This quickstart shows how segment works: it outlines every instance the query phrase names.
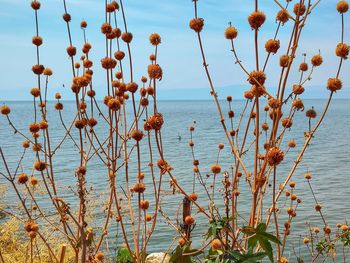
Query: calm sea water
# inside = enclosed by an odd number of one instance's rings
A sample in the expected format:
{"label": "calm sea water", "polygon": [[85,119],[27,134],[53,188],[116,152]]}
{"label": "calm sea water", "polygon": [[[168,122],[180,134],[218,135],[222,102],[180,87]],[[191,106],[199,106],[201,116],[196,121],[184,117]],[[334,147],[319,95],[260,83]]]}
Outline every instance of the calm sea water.
{"label": "calm sea water", "polygon": [[[303,201],[297,211],[297,216],[292,226],[293,234],[291,238],[298,254],[301,237],[307,230],[305,222],[322,227],[320,218],[315,212],[313,199],[304,177],[304,173],[308,171],[313,173],[312,185],[319,201],[323,206],[323,212],[329,225],[335,230],[335,224],[345,222],[350,216],[349,194],[350,184],[350,100],[334,100],[323,123],[317,132],[299,167],[296,171],[293,179],[296,183],[296,193]],[[163,113],[165,122],[162,132],[165,157],[174,168],[173,173],[184,188],[191,192],[193,179],[191,150],[188,145],[189,137],[188,127],[196,121],[195,142],[196,158],[200,160],[200,165],[202,172],[209,172],[211,163],[215,163],[218,143],[227,143],[220,125],[214,102],[210,101],[162,101],[158,103],[159,111]],[[76,187],[74,171],[79,162],[77,151],[71,141],[67,140],[58,152],[55,161],[55,176],[62,196],[74,206],[76,198],[70,189]],[[105,217],[105,206],[93,206],[97,199],[105,203],[108,186],[106,170],[98,159],[94,158],[88,168],[87,178],[88,186],[93,188],[95,192],[91,202],[98,222]],[[287,132],[285,142],[292,138],[296,140],[298,146],[287,155],[283,164],[278,167],[278,183],[282,182],[288,173],[304,140],[304,133],[308,128],[308,121],[305,116],[305,112],[297,112],[292,130]],[[9,162],[10,167],[14,169],[22,150],[21,146],[22,138],[10,129],[5,118],[0,117],[0,144]],[[159,251],[166,250],[175,236],[175,232],[169,227],[164,218],[160,216],[149,246],[150,251]],[[12,109],[11,119],[17,128],[27,133],[28,124],[33,121],[33,115],[32,102],[8,102]],[[161,206],[163,211],[175,222],[182,199],[180,195],[168,195],[169,188],[168,179],[166,177],[163,187],[164,192]],[[53,145],[57,144],[64,135],[57,112],[51,110],[49,114],[50,133]],[[244,219],[250,208],[250,194],[246,184],[242,181],[239,199],[239,209]],[[196,216],[197,224],[193,233],[194,243],[199,246],[208,224],[201,215]],[[64,118],[67,122],[72,119],[75,108],[73,102],[66,102],[63,114]],[[227,170],[233,162],[228,153],[226,146],[220,158],[221,167]],[[327,102],[323,100],[305,100],[306,109],[313,105],[319,114]],[[113,226],[108,236],[109,246],[123,243],[120,236],[117,240],[114,235],[118,230]],[[149,158],[148,154],[143,154],[142,159],[142,169],[146,174],[146,181],[150,182],[149,170],[148,166]],[[29,174],[34,157],[30,153],[24,160],[21,168]],[[233,107],[236,114],[235,125],[244,106],[244,101],[233,101]],[[4,200],[10,206],[15,204],[13,194],[9,188]],[[197,185],[196,190],[199,194],[199,203],[205,199],[204,191]],[[107,133],[103,127],[99,127],[100,138],[105,138]],[[116,180],[119,185],[123,185],[123,171]],[[41,204],[49,210],[49,204],[44,200],[40,200]],[[283,205],[284,196],[280,205],[282,214],[286,214]],[[136,174],[135,165],[131,165],[131,174]],[[271,198],[271,188],[266,193],[268,200]],[[217,191],[217,200],[221,200],[221,193]],[[93,227],[98,230],[102,226],[97,223]],[[224,111],[227,112],[228,106],[223,102]],[[5,167],[0,163],[0,168],[3,172]],[[266,201],[265,212],[267,208],[270,201]],[[136,156],[131,155],[131,164]],[[52,109],[53,103],[49,103],[48,107]],[[0,179],[1,184],[5,185],[5,181]],[[286,218],[282,215],[281,223]],[[301,254],[305,247],[301,246]],[[213,180],[209,177],[208,184]],[[250,157],[245,157],[248,162]],[[260,114],[264,119],[264,113]],[[249,169],[253,166],[248,164]],[[286,148],[286,143],[282,147]]]}

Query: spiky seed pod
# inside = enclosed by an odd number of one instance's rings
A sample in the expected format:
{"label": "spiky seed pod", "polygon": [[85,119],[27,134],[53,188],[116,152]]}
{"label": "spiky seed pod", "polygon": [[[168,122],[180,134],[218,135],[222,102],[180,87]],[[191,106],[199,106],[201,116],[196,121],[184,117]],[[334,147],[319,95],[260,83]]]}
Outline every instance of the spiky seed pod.
{"label": "spiky seed pod", "polygon": [[306,11],[306,7],[305,4],[301,3],[296,3],[293,8],[293,13],[294,11],[295,15],[300,16],[304,15],[305,11]]}
{"label": "spiky seed pod", "polygon": [[42,130],[46,130],[48,127],[48,122],[44,120],[43,120],[39,122],[39,128]]}
{"label": "spiky seed pod", "polygon": [[138,142],[141,141],[144,135],[142,131],[138,130],[135,129],[131,134],[131,138],[132,138],[136,141]]}
{"label": "spiky seed pod", "polygon": [[43,161],[36,161],[35,160],[34,165],[35,170],[40,171],[42,171],[46,169],[46,163]]}
{"label": "spiky seed pod", "polygon": [[346,224],[342,224],[344,225],[340,225],[342,226],[340,227],[343,232],[345,232],[349,230],[349,228]]}
{"label": "spiky seed pod", "polygon": [[306,174],[305,172],[304,178],[308,180],[311,180],[312,178],[312,173],[308,172]]}
{"label": "spiky seed pod", "polygon": [[32,88],[30,92],[32,96],[33,95],[35,97],[39,97],[40,95],[40,89],[38,88]]}
{"label": "spiky seed pod", "polygon": [[145,200],[141,200],[140,203],[140,208],[144,210],[147,210],[149,207],[149,201]]}
{"label": "spiky seed pod", "polygon": [[31,123],[29,126],[29,131],[33,133],[35,133],[39,131],[40,129],[39,124],[37,123]]}
{"label": "spiky seed pod", "polygon": [[190,19],[189,26],[192,30],[193,30],[198,33],[201,32],[204,26],[204,19],[202,18],[195,18],[191,20]]}
{"label": "spiky seed pod", "polygon": [[30,142],[28,141],[23,141],[22,143],[22,147],[26,149],[29,148],[30,144]]}
{"label": "spiky seed pod", "polygon": [[335,52],[337,56],[343,58],[343,59],[347,59],[349,54],[349,49],[350,51],[349,45],[345,43],[339,43],[336,48],[336,51]]}
{"label": "spiky seed pod", "polygon": [[104,69],[112,69],[116,67],[117,63],[117,61],[111,58],[107,57],[106,57],[102,59],[101,60],[101,64]]}
{"label": "spiky seed pod", "polygon": [[296,143],[295,140],[292,140],[288,141],[288,146],[291,148],[295,148],[296,147]]}
{"label": "spiky seed pod", "polygon": [[280,107],[281,105],[281,101],[278,99],[276,99],[272,97],[270,99],[269,97],[268,104],[272,109],[276,109]]}
{"label": "spiky seed pod", "polygon": [[87,26],[87,22],[85,21],[81,21],[80,25],[82,29],[83,28],[86,28]]}
{"label": "spiky seed pod", "polygon": [[306,112],[306,117],[313,119],[316,118],[317,114],[313,107],[307,111]]}
{"label": "spiky seed pod", "polygon": [[42,45],[43,41],[43,39],[39,36],[35,36],[32,38],[32,42],[35,46],[39,46]]}
{"label": "spiky seed pod", "polygon": [[180,239],[179,237],[178,243],[180,247],[182,247],[187,243],[185,239],[181,237]]}
{"label": "spiky seed pod", "polygon": [[155,33],[154,33],[150,35],[149,40],[152,45],[155,46],[159,45],[161,42],[161,38],[159,34]]}
{"label": "spiky seed pod", "polygon": [[32,9],[37,10],[39,10],[41,5],[39,1],[37,1],[35,0],[31,2],[31,5]]}
{"label": "spiky seed pod", "polygon": [[336,7],[337,11],[341,14],[346,13],[349,9],[349,4],[345,1],[341,1],[339,2],[338,2]]}
{"label": "spiky seed pod", "polygon": [[48,76],[52,76],[53,72],[52,69],[48,68],[45,68],[43,72],[43,75]]}
{"label": "spiky seed pod", "polygon": [[118,51],[114,53],[115,60],[116,59],[120,61],[125,57],[125,53],[122,51]]}
{"label": "spiky seed pod", "polygon": [[296,85],[293,85],[293,92],[295,95],[299,95],[302,94],[305,90],[303,86],[298,84],[294,84]]}
{"label": "spiky seed pod", "polygon": [[140,193],[138,194],[144,193],[144,192],[146,189],[146,187],[144,183],[138,182],[133,186],[133,191],[136,193]]}
{"label": "spiky seed pod", "polygon": [[28,180],[28,175],[24,173],[23,173],[19,174],[19,175],[17,180],[19,184],[25,184]]}
{"label": "spiky seed pod", "polygon": [[149,214],[147,214],[146,217],[146,221],[149,222],[152,220],[152,216]]}
{"label": "spiky seed pod", "polygon": [[72,46],[68,46],[70,47],[67,47],[66,52],[67,50],[67,54],[71,57],[75,56],[76,54],[76,47]]}
{"label": "spiky seed pod", "polygon": [[86,58],[83,62],[83,66],[86,68],[91,68],[93,66],[93,62],[91,60],[87,59]]}
{"label": "spiky seed pod", "polygon": [[133,37],[132,33],[128,32],[123,32],[125,33],[122,33],[121,37],[123,41],[127,43],[131,43],[131,42],[133,38]]}
{"label": "spiky seed pod", "polygon": [[152,65],[148,65],[148,70],[149,78],[152,79],[162,79],[162,75],[163,73],[162,68],[158,65],[160,64],[150,64]]}
{"label": "spiky seed pod", "polygon": [[287,10],[285,9],[283,9],[279,11],[276,16],[276,21],[281,22],[282,24],[286,24],[284,23],[288,22],[289,18],[289,14]]}
{"label": "spiky seed pod", "polygon": [[129,92],[134,93],[136,92],[138,88],[138,84],[135,83],[135,82],[131,82],[127,84],[126,88]]}
{"label": "spiky seed pod", "polygon": [[155,61],[156,59],[156,58],[155,54],[151,54],[149,57],[150,61]]}
{"label": "spiky seed pod", "polygon": [[192,216],[188,215],[190,216],[186,216],[184,221],[186,221],[184,222],[188,225],[191,225],[195,223],[195,220]]}
{"label": "spiky seed pod", "polygon": [[101,26],[101,31],[103,34],[107,34],[112,32],[112,26],[108,23],[103,23]]}
{"label": "spiky seed pod", "polygon": [[327,82],[327,89],[333,92],[335,92],[341,89],[342,87],[342,81],[338,78],[329,78]]}
{"label": "spiky seed pod", "polygon": [[277,147],[274,147],[270,149],[267,154],[267,160],[269,165],[272,166],[278,165],[283,161],[284,157],[284,153]]}
{"label": "spiky seed pod", "polygon": [[211,242],[211,247],[213,251],[219,250],[222,249],[222,244],[220,240],[218,239],[213,239]]}
{"label": "spiky seed pod", "polygon": [[250,91],[245,91],[244,93],[244,97],[249,100],[252,100],[254,98],[254,94],[249,90]]}
{"label": "spiky seed pod", "polygon": [[230,110],[228,113],[229,118],[234,118],[234,111]]}
{"label": "spiky seed pod", "polygon": [[218,164],[214,164],[211,166],[211,170],[213,174],[219,174],[221,171],[221,166]]}
{"label": "spiky seed pod", "polygon": [[269,129],[269,126],[266,122],[262,124],[262,128],[265,132],[266,131]]}
{"label": "spiky seed pod", "polygon": [[264,86],[257,85],[253,85],[251,89],[252,94],[255,96],[261,97],[262,96],[266,93],[266,90]]}
{"label": "spiky seed pod", "polygon": [[146,107],[149,105],[149,100],[146,98],[141,98],[140,102],[141,106]]}
{"label": "spiky seed pod", "polygon": [[280,58],[280,66],[283,67],[287,67],[289,64],[290,59],[288,55],[282,55]]}
{"label": "spiky seed pod", "polygon": [[111,4],[114,5],[115,10],[118,11],[119,9],[119,5],[116,1],[112,1]]}
{"label": "spiky seed pod", "polygon": [[55,105],[55,109],[58,110],[63,110],[63,104],[61,103],[56,103]]}
{"label": "spiky seed pod", "polygon": [[314,55],[311,59],[311,62],[314,67],[320,66],[323,62],[323,59],[321,55],[320,54],[316,54],[318,55]]}
{"label": "spiky seed pod", "polygon": [[249,25],[250,23],[251,28],[257,30],[262,26],[266,19],[266,15],[263,12],[259,11],[255,11],[249,15],[248,19]]}
{"label": "spiky seed pod", "polygon": [[33,144],[32,148],[34,152],[39,152],[42,148],[43,147],[39,144],[35,143],[36,144]]}
{"label": "spiky seed pod", "polygon": [[249,83],[253,85],[263,85],[265,82],[266,78],[266,74],[262,71],[253,71],[249,74],[248,81]]}
{"label": "spiky seed pod", "polygon": [[197,202],[198,196],[196,193],[192,193],[188,195],[188,196],[190,200],[195,202],[196,200]]}
{"label": "spiky seed pod", "polygon": [[37,65],[33,65],[32,68],[33,73],[37,75],[41,75],[44,71],[44,69],[45,69],[43,65],[39,65],[39,64]]}
{"label": "spiky seed pod", "polygon": [[107,105],[110,110],[115,111],[116,111],[120,109],[120,103],[118,99],[116,98],[112,98],[108,100]]}
{"label": "spiky seed pod", "polygon": [[232,100],[232,96],[227,96],[226,100],[229,102],[233,101]]}
{"label": "spiky seed pod", "polygon": [[301,99],[299,98],[295,99],[292,103],[292,106],[296,108],[298,110],[302,110],[304,109],[304,105]]}
{"label": "spiky seed pod", "polygon": [[224,34],[226,39],[232,40],[236,38],[237,38],[238,32],[236,28],[231,26],[227,27]]}
{"label": "spiky seed pod", "polygon": [[115,6],[113,4],[109,3],[106,5],[106,11],[107,13],[111,13],[115,11]]}
{"label": "spiky seed pod", "polygon": [[11,111],[10,107],[8,105],[4,105],[2,106],[1,106],[0,110],[1,114],[5,115],[9,115]]}
{"label": "spiky seed pod", "polygon": [[277,52],[280,47],[280,41],[275,39],[269,39],[265,44],[265,48],[268,53],[273,53],[273,54],[277,53]]}
{"label": "spiky seed pod", "polygon": [[304,71],[304,72],[308,70],[308,64],[305,62],[304,62],[299,65],[299,69],[300,71]]}
{"label": "spiky seed pod", "polygon": [[68,23],[69,22],[71,21],[71,15],[67,13],[64,13],[66,14],[62,14],[64,15],[62,16],[64,21]]}
{"label": "spiky seed pod", "polygon": [[80,130],[84,128],[85,127],[85,123],[83,119],[79,119],[81,120],[77,120],[75,123],[75,127]]}
{"label": "spiky seed pod", "polygon": [[90,50],[92,47],[90,43],[85,43],[82,48],[82,52],[85,54],[87,54]]}

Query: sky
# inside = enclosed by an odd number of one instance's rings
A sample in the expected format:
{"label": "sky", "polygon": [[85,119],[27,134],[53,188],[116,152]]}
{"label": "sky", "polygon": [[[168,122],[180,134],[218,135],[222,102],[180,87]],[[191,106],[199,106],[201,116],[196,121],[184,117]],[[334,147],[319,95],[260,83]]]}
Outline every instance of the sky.
{"label": "sky", "polygon": [[[159,62],[164,71],[163,78],[159,85],[159,99],[210,99],[208,84],[203,67],[196,35],[187,25],[194,15],[192,0],[123,0],[128,24],[128,30],[133,33],[134,39],[131,45],[134,64],[134,73],[137,79],[147,74],[148,57],[154,51],[147,38],[154,32],[161,34],[162,42],[159,48]],[[214,84],[221,99],[230,94],[236,99],[242,98],[243,93],[248,87],[245,74],[234,61],[229,42],[222,34],[230,21],[238,30],[238,37],[235,43],[240,60],[249,71],[254,70],[254,34],[247,22],[247,18],[254,8],[254,0],[198,0],[199,16],[205,19],[205,27],[202,33],[203,43]],[[30,100],[29,90],[36,86],[36,79],[31,71],[31,66],[35,64],[35,48],[30,42],[35,33],[34,11],[30,7],[30,0],[0,0],[0,101],[13,100]],[[327,79],[334,76],[339,60],[334,54],[335,47],[340,39],[340,17],[335,8],[337,0],[321,0],[319,6],[313,11],[303,32],[297,55],[294,69],[289,83],[290,87],[298,80],[299,74],[296,68],[303,58],[301,54],[306,53],[308,60],[320,50],[324,58],[324,64],[316,70],[311,81],[306,86],[305,96],[309,98],[326,98],[329,93],[325,87]],[[44,41],[40,48],[42,65],[52,69],[54,74],[50,80],[48,94],[51,100],[56,92],[60,92],[65,100],[72,99],[73,95],[69,88],[71,80],[70,62],[65,50],[68,45],[68,38],[66,26],[62,18],[63,10],[62,0],[42,0],[39,12],[39,32]],[[67,0],[68,11],[72,17],[71,27],[74,45],[80,50],[84,38],[79,23],[85,19],[88,23],[87,34],[88,40],[93,46],[90,56],[94,62],[94,87],[98,97],[104,97],[106,88],[104,73],[99,62],[104,56],[104,38],[99,29],[104,20],[104,0]],[[259,9],[267,14],[267,20],[260,30],[260,61],[265,60],[264,42],[274,36],[277,25],[275,21],[276,14],[280,9],[273,0],[260,0]],[[278,37],[281,41],[281,50],[271,58],[267,71],[266,87],[272,94],[277,84],[280,70],[278,66],[279,56],[285,52],[287,38],[291,31],[291,21],[282,27]],[[350,63],[346,60],[341,76],[345,88],[335,95],[339,98],[350,98]],[[350,42],[350,23],[349,14],[346,14],[345,42]],[[121,13],[118,13],[119,24],[121,21]],[[122,48],[125,52],[125,44]]]}

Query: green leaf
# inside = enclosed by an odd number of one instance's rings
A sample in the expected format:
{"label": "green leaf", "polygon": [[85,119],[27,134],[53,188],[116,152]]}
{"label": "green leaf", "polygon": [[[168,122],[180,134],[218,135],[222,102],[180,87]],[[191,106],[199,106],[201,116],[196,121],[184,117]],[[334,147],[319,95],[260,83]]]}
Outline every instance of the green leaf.
{"label": "green leaf", "polygon": [[261,233],[266,232],[267,227],[265,223],[261,223],[257,226],[256,231],[257,233]]}
{"label": "green leaf", "polygon": [[265,232],[259,232],[259,235],[262,236],[268,240],[277,244],[280,244],[281,246],[281,243],[279,239],[275,236],[269,233]]}
{"label": "green leaf", "polygon": [[127,248],[121,248],[119,249],[118,249],[116,258],[116,262],[119,263],[129,263],[133,262],[132,258]]}
{"label": "green leaf", "polygon": [[273,255],[273,250],[271,245],[269,241],[265,239],[259,238],[259,243],[263,250],[265,251],[271,262],[274,262]]}

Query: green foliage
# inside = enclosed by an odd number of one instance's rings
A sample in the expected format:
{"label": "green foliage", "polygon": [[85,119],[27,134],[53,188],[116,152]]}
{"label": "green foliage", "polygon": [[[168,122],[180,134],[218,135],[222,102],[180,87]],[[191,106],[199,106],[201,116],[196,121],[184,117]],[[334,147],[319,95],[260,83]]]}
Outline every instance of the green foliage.
{"label": "green foliage", "polygon": [[[181,247],[182,246],[177,246],[172,255],[170,259],[170,263],[190,263],[194,262],[191,258],[199,255],[203,252],[195,249],[191,249],[191,242],[190,242]],[[185,254],[192,254],[190,255],[183,255]]]}
{"label": "green foliage", "polygon": [[214,220],[211,222],[210,223],[208,230],[205,236],[207,238],[205,239],[213,238],[217,237],[220,231],[225,228],[230,228],[230,224],[229,223],[232,218],[231,217],[229,218],[223,218],[220,220]]}
{"label": "green foliage", "polygon": [[341,237],[341,241],[342,241],[344,247],[350,247],[350,232],[348,229],[347,231],[342,233]]}
{"label": "green foliage", "polygon": [[274,262],[273,253],[273,249],[271,243],[272,242],[277,244],[281,244],[277,237],[271,234],[266,232],[267,227],[265,223],[261,223],[255,228],[249,226],[243,227],[242,232],[248,236],[249,236],[248,241],[248,245],[249,249],[253,250],[256,246],[258,244],[268,256],[271,262]]}
{"label": "green foliage", "polygon": [[239,251],[235,250],[224,253],[224,252],[220,250],[215,250],[217,251],[210,250],[208,255],[205,260],[205,263],[254,263],[258,262],[268,255],[264,252],[262,252],[252,253],[252,250],[250,250],[245,254]]}
{"label": "green foliage", "polygon": [[117,252],[116,259],[115,257],[116,263],[132,263],[133,261],[131,256],[127,248],[119,248]]}

